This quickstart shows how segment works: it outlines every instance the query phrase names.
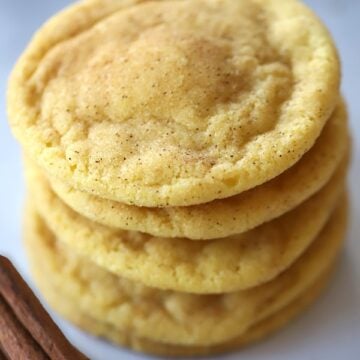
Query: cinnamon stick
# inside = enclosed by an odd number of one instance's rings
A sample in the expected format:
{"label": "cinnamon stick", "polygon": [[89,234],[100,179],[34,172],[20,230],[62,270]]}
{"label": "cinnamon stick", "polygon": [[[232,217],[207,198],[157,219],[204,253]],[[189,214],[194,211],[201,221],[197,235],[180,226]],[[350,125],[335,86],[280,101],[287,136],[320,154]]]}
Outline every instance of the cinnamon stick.
{"label": "cinnamon stick", "polygon": [[19,359],[29,359],[50,360],[47,356],[27,331],[22,326],[4,300],[0,296],[0,326],[1,330],[0,335],[0,342],[5,353],[12,359],[18,358]]}
{"label": "cinnamon stick", "polygon": [[[25,358],[36,359],[73,360],[83,360],[87,358],[72,345],[66,338],[36,297],[32,291],[8,259],[0,255],[0,293],[1,297],[0,308],[0,328],[7,331],[1,331],[0,339],[0,343],[6,355],[11,359],[21,359]],[[24,357],[20,355],[24,352],[29,355]],[[32,351],[31,354],[35,357],[30,357],[28,351]]]}
{"label": "cinnamon stick", "polygon": [[7,360],[7,358],[4,353],[2,349],[1,348],[0,346],[0,360]]}

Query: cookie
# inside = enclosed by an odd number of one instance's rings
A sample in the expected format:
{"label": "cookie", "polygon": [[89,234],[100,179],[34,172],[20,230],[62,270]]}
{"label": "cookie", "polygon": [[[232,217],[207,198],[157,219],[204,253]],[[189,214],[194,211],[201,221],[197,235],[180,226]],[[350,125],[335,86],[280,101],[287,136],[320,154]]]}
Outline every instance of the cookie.
{"label": "cookie", "polygon": [[172,239],[155,237],[141,233],[109,228],[92,222],[78,214],[65,205],[52,191],[45,179],[32,177],[31,170],[27,172],[29,192],[36,208],[57,237],[79,253],[112,272],[130,279],[142,282],[146,285],[164,289],[197,293],[223,293],[249,288],[270,280],[293,263],[315,238],[329,217],[343,188],[347,166],[345,158],[341,165],[327,185],[300,206],[278,218],[245,233],[217,240],[201,241],[194,241],[183,238]]}
{"label": "cookie", "polygon": [[184,237],[196,240],[211,239],[229,236],[247,231],[265,222],[273,219],[292,209],[308,198],[321,188],[329,179],[344,156],[348,142],[347,133],[347,117],[345,105],[341,103],[325,127],[321,135],[313,147],[302,158],[298,163],[271,181],[233,197],[213,201],[209,203],[185,207],[150,208],[133,206],[118,202],[104,199],[75,189],[71,186],[54,178],[50,179],[51,185],[53,189],[61,199],[77,212],[90,219],[108,226],[134,231],[141,231],[155,236],[166,237]]}
{"label": "cookie", "polygon": [[329,33],[314,14],[297,0],[261,0],[137,1],[99,0],[81,3],[56,16],[37,33],[15,67],[9,83],[8,98],[8,111],[12,130],[27,152],[48,173],[75,188],[98,196],[132,205],[155,207],[194,205],[235,195],[268,181],[292,166],[312,147],[335,108],[339,94],[339,61]]}
{"label": "cookie", "polygon": [[85,313],[79,308],[77,303],[51,286],[42,286],[42,291],[46,301],[60,314],[84,330],[120,345],[130,348],[136,351],[163,356],[181,356],[204,355],[212,355],[236,350],[267,337],[285,325],[300,313],[306,309],[319,295],[327,283],[328,279],[326,275],[315,284],[297,299],[292,303],[275,313],[250,327],[245,333],[236,338],[224,343],[212,346],[187,346],[168,344],[161,342],[157,342],[144,338],[139,337],[128,331],[122,331],[105,321],[97,319],[89,313]]}
{"label": "cookie", "polygon": [[329,222],[306,252],[287,270],[270,282],[248,290],[228,294],[212,295],[195,295],[154,289],[115,276],[86,259],[79,256],[70,248],[59,242],[47,227],[42,219],[30,205],[26,214],[25,242],[35,276],[41,288],[43,283],[52,285],[64,296],[72,300],[82,312],[93,314],[97,319],[108,323],[119,329],[151,340],[175,344],[208,346],[228,341],[240,335],[254,323],[275,313],[302,294],[325,273],[336,256],[343,241],[346,224],[346,206],[343,199]]}

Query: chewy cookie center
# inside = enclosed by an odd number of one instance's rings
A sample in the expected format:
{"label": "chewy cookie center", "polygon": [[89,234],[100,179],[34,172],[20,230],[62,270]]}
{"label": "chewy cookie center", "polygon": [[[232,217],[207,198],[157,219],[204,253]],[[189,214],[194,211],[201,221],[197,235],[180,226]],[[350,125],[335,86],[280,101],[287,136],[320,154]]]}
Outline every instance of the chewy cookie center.
{"label": "chewy cookie center", "polygon": [[247,73],[242,74],[228,59],[231,55],[230,48],[225,42],[216,39],[199,36],[179,30],[175,30],[162,25],[145,31],[122,53],[117,53],[116,44],[112,43],[98,49],[95,56],[77,79],[82,82],[79,98],[85,100],[83,104],[97,104],[97,108],[103,109],[105,116],[115,122],[122,122],[140,117],[149,121],[174,122],[182,125],[191,130],[204,126],[204,119],[210,116],[215,106],[221,103],[227,103],[247,85]]}
{"label": "chewy cookie center", "polygon": [[81,33],[55,46],[44,56],[30,82],[42,95],[39,104],[42,123],[48,123],[58,137],[66,158],[78,168],[97,174],[100,161],[105,167],[107,162],[117,168],[116,177],[134,182],[141,180],[152,186],[159,182],[159,176],[164,183],[171,183],[175,177],[186,177],[196,172],[200,178],[218,163],[217,158],[226,158],[230,164],[240,160],[246,151],[245,145],[255,137],[272,130],[276,127],[282,106],[292,92],[292,71],[285,55],[281,55],[269,37],[270,32],[265,15],[256,4],[250,1],[231,2],[231,6],[224,6],[221,1],[192,2],[186,1],[164,1],[144,3],[115,13]]}

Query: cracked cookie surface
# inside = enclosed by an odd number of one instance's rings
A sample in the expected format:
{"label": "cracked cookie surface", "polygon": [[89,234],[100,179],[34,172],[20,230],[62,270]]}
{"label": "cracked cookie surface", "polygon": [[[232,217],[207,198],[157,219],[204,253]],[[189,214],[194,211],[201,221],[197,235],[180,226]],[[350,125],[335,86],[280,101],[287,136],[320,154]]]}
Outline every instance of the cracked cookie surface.
{"label": "cracked cookie surface", "polygon": [[305,152],[311,148],[334,109],[338,95],[339,67],[336,51],[327,32],[312,12],[296,1],[267,0],[131,1],[94,0],[81,3],[58,15],[40,30],[16,66],[9,83],[8,104],[10,123],[15,135],[40,166],[54,176],[78,189],[106,198],[140,206],[177,206],[198,204],[238,194],[274,178],[298,161]]}
{"label": "cracked cookie surface", "polygon": [[[109,200],[80,191],[65,183],[54,178],[50,178],[51,187],[64,202],[77,212],[92,220],[108,226],[120,228],[124,230],[138,231],[161,237],[184,237],[196,240],[206,240],[229,236],[247,231],[267,221],[274,219],[297,206],[323,187],[335,171],[344,155],[349,144],[347,125],[347,116],[345,106],[342,102],[327,123],[313,147],[301,158],[299,162],[277,177],[266,183],[232,197],[216,200],[209,203],[191,206],[159,208],[140,207]],[[33,162],[27,166],[37,166]]]}

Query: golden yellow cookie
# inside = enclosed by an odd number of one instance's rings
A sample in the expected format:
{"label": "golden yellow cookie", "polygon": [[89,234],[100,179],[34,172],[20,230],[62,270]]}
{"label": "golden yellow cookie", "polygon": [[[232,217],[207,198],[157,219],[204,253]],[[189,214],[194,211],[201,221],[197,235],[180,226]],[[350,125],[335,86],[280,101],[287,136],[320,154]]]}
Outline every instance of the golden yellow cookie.
{"label": "golden yellow cookie", "polygon": [[258,341],[274,332],[284,326],[315,300],[322,291],[328,280],[327,273],[323,278],[319,279],[314,285],[292,303],[275,313],[250,327],[246,332],[236,338],[224,343],[212,346],[186,346],[157,342],[137,336],[129,331],[123,331],[103,320],[95,318],[89,313],[84,313],[79,307],[77,303],[63,294],[56,288],[43,284],[41,285],[41,289],[45,298],[56,311],[72,322],[86,331],[109,340],[122,346],[138,351],[156,355],[171,356],[207,355],[227,352],[239,349],[251,343]]}
{"label": "golden yellow cookie", "polygon": [[66,297],[72,300],[82,312],[91,314],[99,320],[106,322],[121,330],[156,341],[175,344],[208,346],[228,341],[240,335],[252,325],[287,305],[303,293],[324,274],[333,262],[343,241],[346,224],[346,206],[343,199],[337,210],[330,219],[328,224],[307,251],[287,270],[270,282],[248,290],[228,294],[212,295],[196,295],[153,289],[115,276],[86,259],[79,256],[72,250],[57,240],[34,209],[29,207],[26,214],[25,240],[34,273],[39,284],[50,284]]}
{"label": "golden yellow cookie", "polygon": [[247,232],[222,239],[205,241],[194,241],[183,238],[174,239],[155,237],[138,232],[133,232],[114,229],[92,222],[78,214],[65,205],[51,190],[45,178],[37,177],[28,169],[28,187],[36,208],[46,221],[49,227],[61,241],[65,242],[78,253],[111,271],[127,278],[142,282],[146,285],[164,289],[198,293],[219,293],[235,291],[255,286],[271,279],[289,266],[307,247],[315,238],[328,219],[343,188],[348,161],[344,160],[328,184],[319,192],[298,207],[278,218]]}
{"label": "golden yellow cookie", "polygon": [[71,208],[90,219],[108,226],[120,228],[124,230],[141,231],[155,236],[168,237],[185,237],[198,240],[224,237],[244,232],[279,216],[295,207],[315,193],[329,180],[345,153],[348,142],[347,129],[347,117],[345,105],[341,103],[325,127],[321,135],[313,147],[303,157],[299,162],[273,180],[235,196],[229,198],[217,200],[204,204],[185,207],[150,208],[133,206],[118,202],[104,199],[75,189],[71,186],[54,178],[50,179],[52,188]]}
{"label": "golden yellow cookie", "polygon": [[38,32],[16,66],[9,83],[8,108],[10,123],[14,133],[31,157],[47,172],[78,189],[109,199],[142,206],[177,206],[198,204],[235,195],[270,180],[293,165],[312,147],[336,105],[339,94],[339,64],[336,51],[327,31],[310,10],[296,0],[229,0],[141,1],[100,0],[81,3],[56,16]]}

